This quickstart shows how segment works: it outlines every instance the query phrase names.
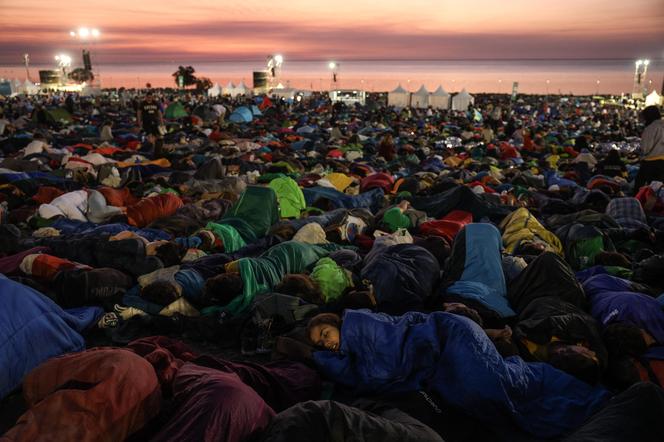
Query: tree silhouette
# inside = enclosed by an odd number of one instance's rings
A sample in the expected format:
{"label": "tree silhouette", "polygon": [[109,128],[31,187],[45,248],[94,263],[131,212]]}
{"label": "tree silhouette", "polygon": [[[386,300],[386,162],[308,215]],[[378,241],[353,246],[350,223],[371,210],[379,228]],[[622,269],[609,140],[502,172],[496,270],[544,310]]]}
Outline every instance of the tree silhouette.
{"label": "tree silhouette", "polygon": [[181,76],[183,79],[183,87],[187,87],[196,84],[197,80],[195,73],[195,69],[191,66],[179,66],[177,71],[172,74],[175,82],[178,87],[180,86],[178,79]]}
{"label": "tree silhouette", "polygon": [[204,92],[211,88],[212,88],[213,84],[211,80],[209,78],[205,77],[199,77],[196,81],[196,90],[200,92]]}

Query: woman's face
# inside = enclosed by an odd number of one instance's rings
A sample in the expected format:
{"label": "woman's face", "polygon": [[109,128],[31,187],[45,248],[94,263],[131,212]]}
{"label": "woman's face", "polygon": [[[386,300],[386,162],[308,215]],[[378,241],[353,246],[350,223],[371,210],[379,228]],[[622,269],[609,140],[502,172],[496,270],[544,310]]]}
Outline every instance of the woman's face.
{"label": "woman's face", "polygon": [[338,328],[332,325],[327,324],[315,325],[311,330],[309,338],[317,346],[326,348],[327,350],[338,351],[340,344],[340,333]]}

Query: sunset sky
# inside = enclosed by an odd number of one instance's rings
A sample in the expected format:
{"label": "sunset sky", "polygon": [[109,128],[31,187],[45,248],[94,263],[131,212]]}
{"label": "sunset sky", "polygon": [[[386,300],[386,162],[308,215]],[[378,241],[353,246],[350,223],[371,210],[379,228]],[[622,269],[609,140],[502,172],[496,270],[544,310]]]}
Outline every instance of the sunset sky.
{"label": "sunset sky", "polygon": [[293,60],[429,59],[632,58],[646,57],[656,59],[664,57],[664,2],[660,0],[609,1],[605,0],[511,0],[507,1],[485,0],[464,1],[430,0],[344,0],[328,1],[296,0],[198,0],[191,2],[180,0],[131,0],[99,1],[68,0],[48,2],[42,0],[0,1],[2,12],[0,16],[0,64],[19,64],[23,53],[29,52],[33,63],[49,63],[57,51],[76,51],[81,46],[67,33],[82,25],[99,28],[103,34],[96,47],[106,63],[161,62],[183,62],[262,59],[268,54],[278,52]]}

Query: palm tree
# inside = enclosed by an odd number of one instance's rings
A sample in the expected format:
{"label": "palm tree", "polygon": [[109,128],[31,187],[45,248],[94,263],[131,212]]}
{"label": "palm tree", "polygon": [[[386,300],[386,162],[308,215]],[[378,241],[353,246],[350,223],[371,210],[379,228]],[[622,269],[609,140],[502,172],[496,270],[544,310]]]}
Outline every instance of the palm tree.
{"label": "palm tree", "polygon": [[[195,69],[191,66],[179,66],[177,71],[172,74],[177,86],[187,87],[196,84],[197,79],[195,75]],[[179,80],[180,76],[182,79],[182,84]]]}

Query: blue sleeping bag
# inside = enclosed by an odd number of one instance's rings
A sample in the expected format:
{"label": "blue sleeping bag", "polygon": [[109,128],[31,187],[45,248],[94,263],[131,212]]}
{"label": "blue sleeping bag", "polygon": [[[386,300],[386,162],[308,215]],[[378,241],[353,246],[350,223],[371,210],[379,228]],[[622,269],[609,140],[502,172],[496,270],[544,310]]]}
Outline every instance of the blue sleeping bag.
{"label": "blue sleeping bag", "polygon": [[453,294],[476,301],[503,317],[511,317],[516,315],[510,306],[506,296],[507,289],[502,267],[502,260],[500,251],[502,244],[501,234],[496,227],[487,223],[473,223],[465,226],[465,257],[464,270],[460,279],[446,289],[447,293]]}
{"label": "blue sleeping bag", "polygon": [[314,359],[321,372],[335,382],[353,388],[358,395],[409,392],[429,389],[440,395],[444,401],[493,426],[504,427],[507,422],[514,422],[522,429],[540,438],[557,437],[578,427],[608,400],[608,392],[600,387],[593,387],[545,363],[526,363],[519,357],[502,358],[491,341],[479,326],[467,318],[444,312],[427,314],[412,312],[400,317],[395,317],[363,311],[348,310],[342,320],[340,352],[323,351],[314,353]]}
{"label": "blue sleeping bag", "polygon": [[432,293],[440,275],[440,268],[437,259],[427,250],[419,246],[411,244],[400,244],[387,247],[376,254],[372,253],[367,256],[365,265],[361,273],[361,277],[372,282],[379,311],[391,314],[400,314],[413,310],[421,309],[427,299]]}
{"label": "blue sleeping bag", "polygon": [[99,225],[94,223],[68,219],[64,218],[60,218],[53,222],[50,226],[60,231],[62,235],[85,235],[90,237],[110,235],[115,235],[123,231],[131,231],[145,238],[149,241],[166,240],[170,240],[172,236],[161,230],[148,228],[141,229],[122,223],[116,223]]}
{"label": "blue sleeping bag", "polygon": [[636,326],[646,331],[656,340],[659,345],[664,345],[664,313],[659,302],[651,296],[633,291],[631,287],[630,281],[606,274],[600,274],[590,278],[583,283],[583,287],[591,304],[590,314],[604,327],[615,322],[625,322]]}
{"label": "blue sleeping bag", "polygon": [[89,307],[64,310],[48,298],[35,290],[11,280],[0,274],[0,400],[21,384],[24,376],[31,370],[50,358],[70,352],[79,351],[85,349],[85,342],[80,333],[95,322],[104,312],[100,307]]}
{"label": "blue sleeping bag", "polygon": [[340,208],[352,209],[357,208],[369,208],[374,214],[382,207],[384,192],[379,188],[375,188],[357,195],[349,195],[332,188],[321,187],[302,188],[307,205],[312,206],[318,199],[325,199],[329,200],[335,209]]}

